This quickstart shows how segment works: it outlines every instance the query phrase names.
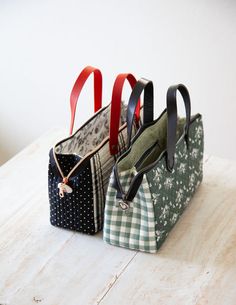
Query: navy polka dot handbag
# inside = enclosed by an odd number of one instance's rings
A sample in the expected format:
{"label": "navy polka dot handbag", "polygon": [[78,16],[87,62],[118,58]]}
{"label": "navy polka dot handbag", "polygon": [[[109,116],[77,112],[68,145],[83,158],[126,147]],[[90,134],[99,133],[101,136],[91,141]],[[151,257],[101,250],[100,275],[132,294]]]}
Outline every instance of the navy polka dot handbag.
{"label": "navy polka dot handbag", "polygon": [[[57,143],[50,151],[49,156],[48,185],[50,209],[50,221],[52,225],[89,234],[94,234],[102,229],[103,225],[104,206],[106,193],[109,179],[115,161],[119,155],[126,150],[128,140],[137,130],[139,123],[140,102],[135,113],[135,122],[132,126],[128,128],[130,134],[127,137],[127,126],[126,122],[127,110],[127,106],[121,100],[122,91],[126,78],[133,89],[136,82],[135,77],[131,74],[121,74],[117,76],[114,84],[111,103],[107,106],[101,108],[102,102],[102,75],[99,69],[91,67],[86,67],[80,74],[76,81],[72,90],[70,99],[71,109],[71,117],[70,136]],[[73,130],[76,107],[79,96],[85,82],[92,73],[94,74],[94,106],[95,114],[73,134]]]}

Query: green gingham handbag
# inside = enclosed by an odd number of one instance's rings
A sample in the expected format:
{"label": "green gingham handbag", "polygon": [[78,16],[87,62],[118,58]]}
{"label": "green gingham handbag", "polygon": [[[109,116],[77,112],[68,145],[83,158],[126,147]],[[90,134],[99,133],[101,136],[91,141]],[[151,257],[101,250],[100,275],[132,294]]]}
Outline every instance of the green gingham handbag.
{"label": "green gingham handbag", "polygon": [[[115,165],[111,176],[106,197],[104,231],[103,236],[105,242],[114,245],[142,251],[154,253],[162,244],[170,231],[188,205],[197,188],[202,180],[203,140],[203,128],[201,115],[197,114],[191,117],[189,92],[183,84],[170,87],[167,93],[167,107],[158,119],[153,121],[151,114],[153,107],[153,83],[142,78],[137,83],[132,92],[129,103],[131,105],[136,105],[140,95],[144,89],[144,105],[150,111],[146,121],[134,138],[130,147],[124,154],[120,156]],[[177,118],[176,95],[178,90],[182,94],[186,111],[186,118]]]}

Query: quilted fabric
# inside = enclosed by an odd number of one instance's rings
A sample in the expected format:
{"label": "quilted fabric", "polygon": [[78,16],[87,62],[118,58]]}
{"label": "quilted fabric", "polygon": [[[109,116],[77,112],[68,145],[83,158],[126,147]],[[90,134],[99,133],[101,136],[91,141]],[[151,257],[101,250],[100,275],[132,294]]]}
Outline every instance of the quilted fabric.
{"label": "quilted fabric", "polygon": [[[116,190],[113,185],[113,176],[111,177],[106,198],[104,233],[104,240],[113,245],[134,249],[147,252],[154,252],[159,248],[166,238],[168,234],[178,220],[180,216],[188,205],[203,177],[202,165],[204,142],[202,119],[199,114],[191,122],[189,130],[188,146],[183,135],[176,144],[175,163],[173,171],[169,172],[166,167],[166,155],[165,151],[159,156],[157,162],[151,169],[147,171],[129,210],[122,210],[116,198]],[[129,188],[131,179],[134,174],[134,170],[130,171],[125,171],[118,174],[126,193]],[[144,218],[147,226],[142,225]]]}

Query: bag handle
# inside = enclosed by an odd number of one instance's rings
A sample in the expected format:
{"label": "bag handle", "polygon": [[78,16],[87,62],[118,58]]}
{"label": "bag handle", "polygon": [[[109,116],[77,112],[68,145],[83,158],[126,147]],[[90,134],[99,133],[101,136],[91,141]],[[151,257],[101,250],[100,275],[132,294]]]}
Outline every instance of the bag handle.
{"label": "bag handle", "polygon": [[[137,102],[141,95],[144,90],[143,115],[143,120],[144,124],[152,123],[153,119],[153,85],[152,81],[142,78],[136,83],[136,84],[132,92],[130,97],[128,106],[131,111],[128,116],[129,120],[129,129],[132,124],[133,115]],[[143,177],[143,173],[138,173],[131,182],[130,187],[127,193],[125,193],[121,185],[118,172],[117,163],[115,163],[113,170],[114,174],[114,178],[113,185],[117,191],[116,198],[122,200],[123,203],[128,203],[132,201],[136,194],[138,189],[142,183]]]}
{"label": "bag handle", "polygon": [[174,166],[174,159],[176,142],[177,122],[177,91],[179,91],[183,99],[185,105],[186,115],[186,121],[184,129],[184,136],[188,147],[189,125],[190,125],[191,113],[191,107],[190,96],[188,91],[186,87],[182,84],[178,84],[170,87],[169,88],[167,92],[167,115],[168,119],[167,138],[167,167],[169,171],[172,171]]}
{"label": "bag handle", "polygon": [[[130,73],[125,73],[123,74],[119,74],[116,78],[115,82],[114,83],[112,94],[110,118],[110,138],[109,143],[110,155],[114,155],[118,153],[118,139],[119,129],[121,110],[121,102],[123,87],[126,79],[129,83],[132,89],[133,89],[136,83],[137,82],[135,77]],[[136,123],[138,124],[140,117],[140,99],[138,98],[137,102],[137,106],[133,114],[135,118]],[[129,132],[132,132],[132,126],[127,130],[128,134],[127,137],[130,138]],[[128,108],[129,110],[129,105]],[[134,117],[133,120],[134,122]]]}
{"label": "bag handle", "polygon": [[127,122],[128,144],[128,148],[129,148],[131,144],[132,128],[135,116],[135,112],[138,106],[138,103],[141,95],[144,90],[144,95],[143,116],[143,124],[147,124],[153,121],[153,83],[145,78],[141,78],[137,83],[134,88],[131,94],[128,105],[127,116]]}
{"label": "bag handle", "polygon": [[81,72],[76,80],[71,92],[70,99],[71,116],[70,131],[70,135],[72,135],[73,131],[75,117],[77,102],[84,85],[87,80],[92,73],[94,73],[94,112],[98,111],[102,106],[102,75],[100,70],[91,66],[86,66]]}

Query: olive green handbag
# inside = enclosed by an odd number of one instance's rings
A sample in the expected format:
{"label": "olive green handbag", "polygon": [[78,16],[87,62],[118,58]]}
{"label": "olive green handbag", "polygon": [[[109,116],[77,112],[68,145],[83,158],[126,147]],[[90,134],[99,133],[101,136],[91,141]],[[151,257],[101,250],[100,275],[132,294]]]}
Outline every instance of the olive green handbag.
{"label": "olive green handbag", "polygon": [[[153,253],[160,247],[170,231],[188,205],[203,177],[202,169],[203,151],[203,131],[202,118],[200,114],[191,116],[190,98],[187,88],[181,84],[169,88],[167,94],[167,107],[158,119],[153,121],[153,85],[151,81],[141,79],[137,83],[132,92],[129,103],[134,109],[143,90],[144,92],[144,104],[149,113],[146,117],[145,123],[134,138],[129,148],[116,162],[111,176],[106,197],[104,230],[103,237],[105,242],[114,245]],[[186,111],[186,118],[178,118],[176,100],[177,90],[182,94]]]}

